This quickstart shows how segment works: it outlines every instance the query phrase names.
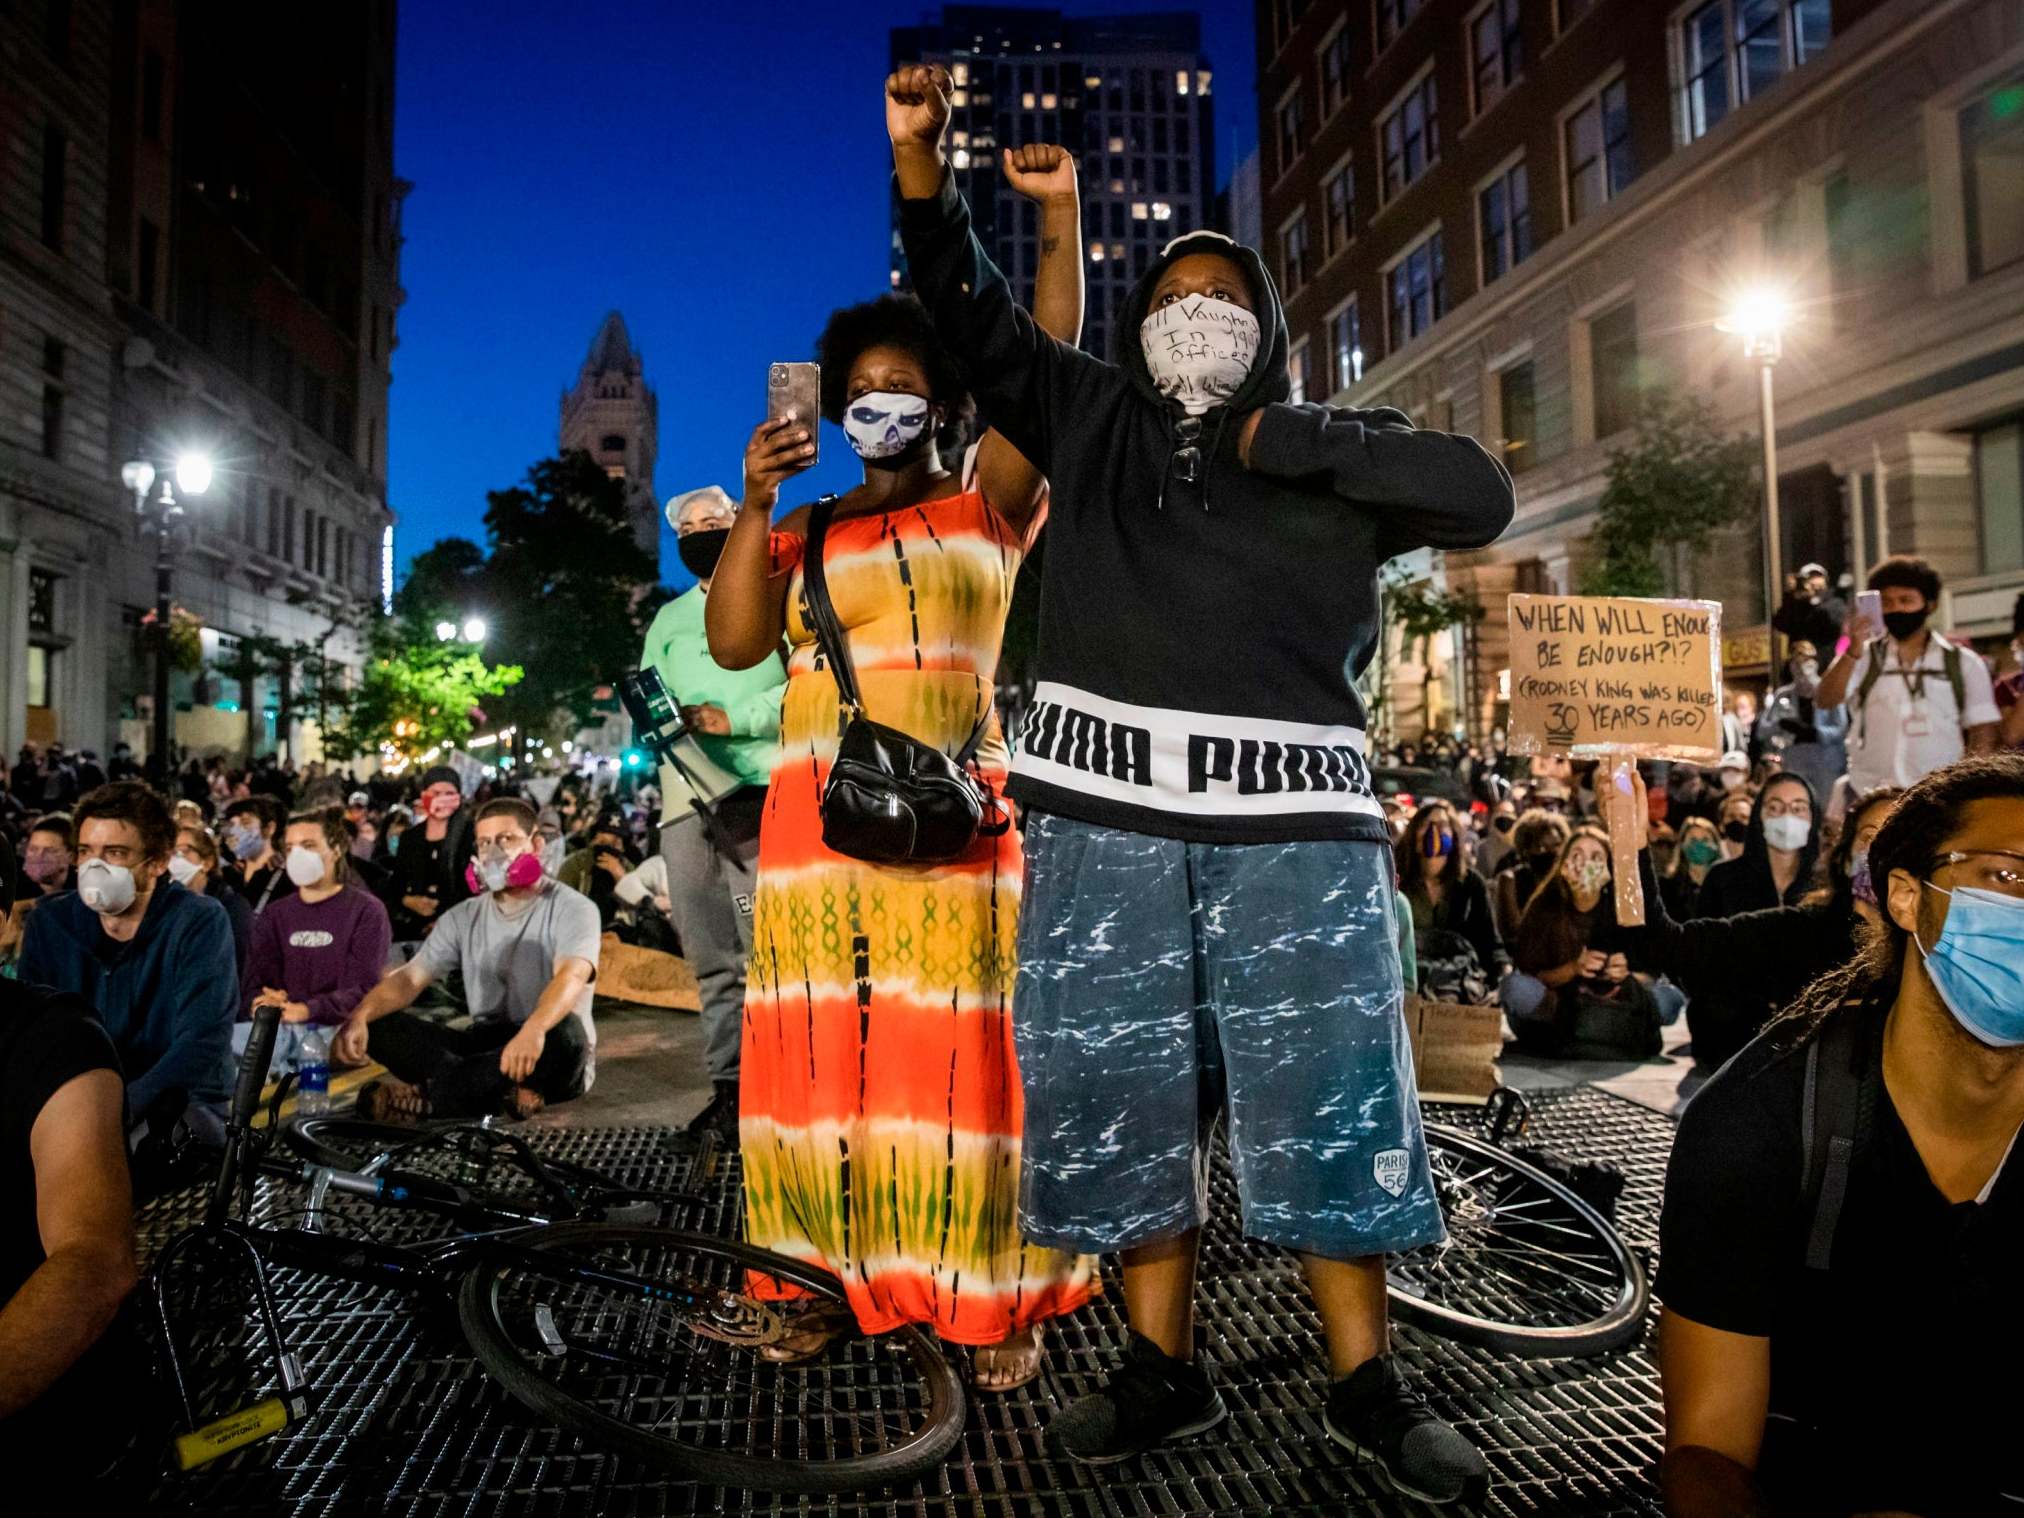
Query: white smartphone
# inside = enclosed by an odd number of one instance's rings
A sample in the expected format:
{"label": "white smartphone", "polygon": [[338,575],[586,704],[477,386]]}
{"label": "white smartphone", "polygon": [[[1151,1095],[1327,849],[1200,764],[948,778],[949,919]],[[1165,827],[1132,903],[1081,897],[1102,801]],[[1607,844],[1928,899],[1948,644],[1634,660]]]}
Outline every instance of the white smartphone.
{"label": "white smartphone", "polygon": [[1857,619],[1868,629],[1869,637],[1881,636],[1885,630],[1881,602],[1881,591],[1865,590],[1857,594],[1856,603]]}

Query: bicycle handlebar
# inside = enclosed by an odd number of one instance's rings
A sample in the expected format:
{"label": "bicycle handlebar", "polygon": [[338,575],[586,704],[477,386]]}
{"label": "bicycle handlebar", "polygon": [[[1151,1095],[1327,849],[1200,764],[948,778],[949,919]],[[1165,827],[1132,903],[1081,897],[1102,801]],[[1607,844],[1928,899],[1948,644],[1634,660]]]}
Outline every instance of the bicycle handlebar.
{"label": "bicycle handlebar", "polygon": [[258,1105],[275,1044],[282,1008],[272,1003],[254,1009],[250,1036],[238,1070],[229,1121],[232,1126],[243,1128],[250,1125]]}

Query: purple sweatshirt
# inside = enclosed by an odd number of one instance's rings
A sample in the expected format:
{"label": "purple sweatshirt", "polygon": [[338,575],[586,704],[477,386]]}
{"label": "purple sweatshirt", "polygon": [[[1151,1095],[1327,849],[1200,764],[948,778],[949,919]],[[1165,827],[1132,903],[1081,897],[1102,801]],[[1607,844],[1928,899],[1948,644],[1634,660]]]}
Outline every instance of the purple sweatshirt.
{"label": "purple sweatshirt", "polygon": [[251,1002],[267,987],[283,988],[289,1000],[306,1004],[312,1023],[331,1025],[343,1022],[367,992],[379,981],[390,951],[391,933],[387,911],[371,893],[354,884],[314,905],[295,895],[274,898],[256,918],[242,983],[241,1017],[249,1016]]}

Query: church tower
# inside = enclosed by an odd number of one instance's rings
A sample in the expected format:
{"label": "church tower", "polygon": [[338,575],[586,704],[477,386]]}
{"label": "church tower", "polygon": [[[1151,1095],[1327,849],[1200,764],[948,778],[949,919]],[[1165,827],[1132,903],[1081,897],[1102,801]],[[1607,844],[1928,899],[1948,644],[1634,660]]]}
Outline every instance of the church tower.
{"label": "church tower", "polygon": [[651,560],[658,566],[661,513],[655,496],[654,473],[657,450],[657,397],[644,381],[642,361],[634,350],[620,312],[608,311],[589,349],[574,388],[562,396],[560,412],[560,447],[588,452],[613,477],[625,481],[633,535]]}

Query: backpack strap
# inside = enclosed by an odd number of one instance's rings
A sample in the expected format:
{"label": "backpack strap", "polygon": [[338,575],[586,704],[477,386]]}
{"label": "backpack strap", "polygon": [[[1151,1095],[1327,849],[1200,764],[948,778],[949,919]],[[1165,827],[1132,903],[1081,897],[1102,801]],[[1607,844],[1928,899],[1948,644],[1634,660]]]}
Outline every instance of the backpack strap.
{"label": "backpack strap", "polygon": [[1936,633],[1931,636],[1940,644],[1944,670],[1955,701],[1957,720],[1965,723],[1966,698],[1961,648],[1948,639]]}
{"label": "backpack strap", "polygon": [[1833,1246],[1854,1162],[1867,1145],[1881,1079],[1880,1066],[1870,1055],[1870,1006],[1866,1001],[1845,1004],[1834,1012],[1807,1048],[1802,1105],[1802,1180],[1809,1216],[1804,1262],[1807,1271],[1824,1272],[1831,1267]]}

